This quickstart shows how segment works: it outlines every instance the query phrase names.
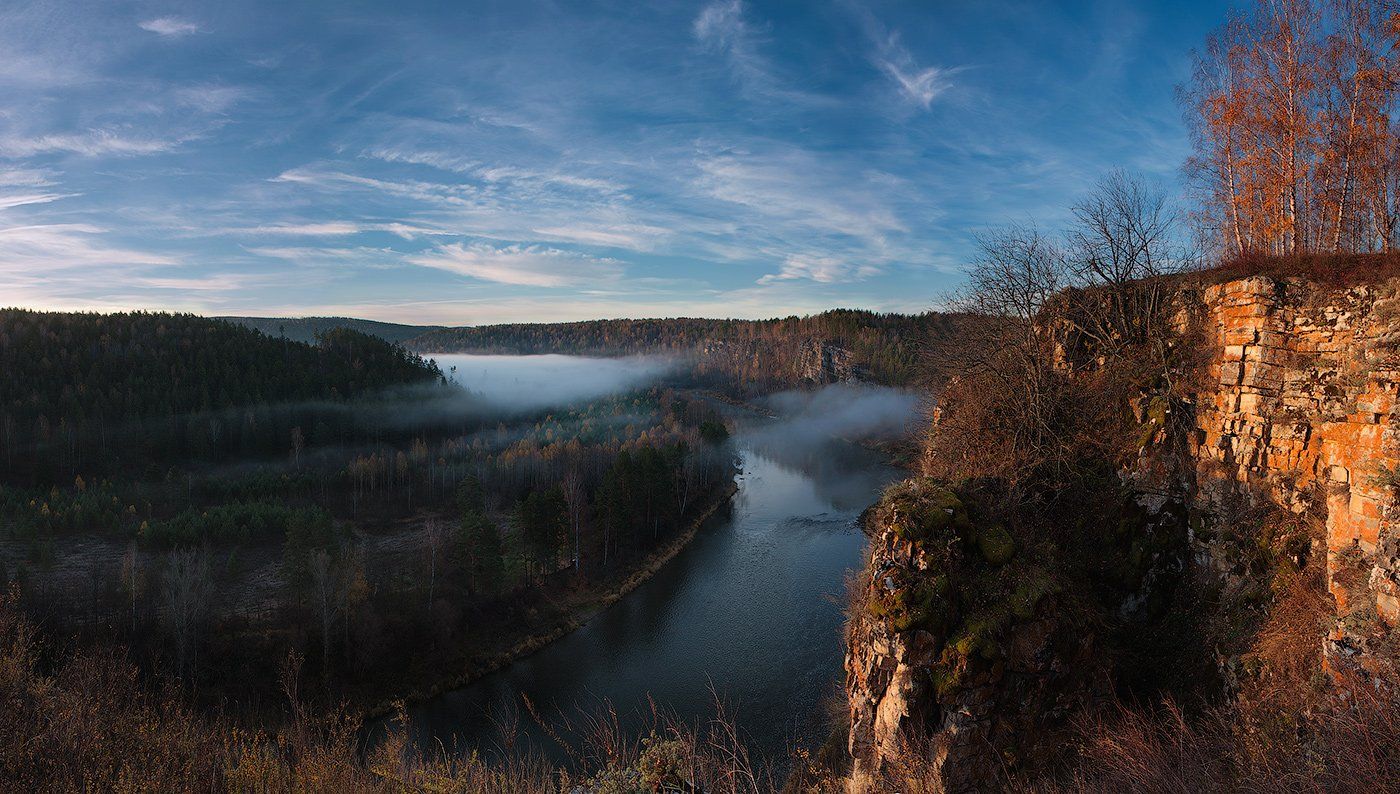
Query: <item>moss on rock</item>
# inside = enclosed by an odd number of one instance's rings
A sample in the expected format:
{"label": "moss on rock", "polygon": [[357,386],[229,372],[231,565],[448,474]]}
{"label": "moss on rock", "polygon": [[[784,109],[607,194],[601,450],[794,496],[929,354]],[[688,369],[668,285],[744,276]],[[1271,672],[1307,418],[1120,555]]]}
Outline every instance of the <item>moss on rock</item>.
{"label": "moss on rock", "polygon": [[979,529],[977,536],[977,541],[979,549],[984,559],[989,563],[995,566],[1000,566],[1010,561],[1016,552],[1016,545],[1014,540],[1004,527],[998,524]]}

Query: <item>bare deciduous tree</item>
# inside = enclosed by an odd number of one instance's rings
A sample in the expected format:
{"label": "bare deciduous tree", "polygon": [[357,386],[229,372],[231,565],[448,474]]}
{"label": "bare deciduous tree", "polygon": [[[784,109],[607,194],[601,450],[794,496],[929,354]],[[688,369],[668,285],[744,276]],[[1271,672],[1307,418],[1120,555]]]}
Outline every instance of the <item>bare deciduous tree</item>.
{"label": "bare deciduous tree", "polygon": [[568,508],[569,518],[574,539],[573,565],[577,574],[581,568],[581,530],[582,516],[586,506],[586,496],[583,480],[577,469],[570,469],[561,482],[562,492]]}
{"label": "bare deciduous tree", "polygon": [[314,605],[320,625],[323,650],[323,670],[329,669],[330,639],[339,603],[337,596],[337,573],[335,561],[329,551],[322,548],[311,552],[308,566],[311,577]]}
{"label": "bare deciduous tree", "polygon": [[1102,178],[1088,195],[1071,208],[1075,222],[1068,234],[1067,267],[1078,285],[1094,290],[1078,309],[1080,331],[1092,336],[1101,355],[1162,338],[1161,322],[1165,292],[1161,276],[1181,270],[1192,258],[1177,237],[1179,226],[1175,210],[1169,204],[1164,189],[1138,176],[1115,170]]}
{"label": "bare deciduous tree", "polygon": [[[969,433],[978,424],[995,424],[1005,429],[996,451],[959,444],[962,448],[945,450],[948,458],[986,457],[983,462],[970,467],[987,474],[991,465],[997,474],[1013,479],[1051,445],[1045,440],[1054,434],[1055,393],[1061,380],[1054,370],[1052,338],[1040,328],[1059,305],[1054,299],[1070,278],[1064,253],[1057,241],[1033,227],[1010,226],[978,235],[979,253],[968,271],[968,286],[952,302],[954,310],[986,320],[969,324],[956,344],[938,363],[942,375],[952,384],[944,397],[961,391],[956,410],[941,412],[949,422],[967,421]],[[959,436],[954,431],[939,434],[948,440]],[[1000,418],[994,419],[983,411],[994,410]]]}
{"label": "bare deciduous tree", "polygon": [[429,560],[428,608],[431,612],[434,597],[438,559],[446,538],[445,534],[437,521],[430,519],[427,523],[425,530],[424,541]]}
{"label": "bare deciduous tree", "polygon": [[137,609],[138,599],[144,587],[144,579],[139,550],[134,539],[129,545],[122,558],[120,574],[120,580],[129,597],[130,611],[130,630],[133,637],[136,631]]}
{"label": "bare deciduous tree", "polygon": [[193,672],[197,661],[197,634],[207,610],[208,599],[212,588],[211,568],[207,551],[186,549],[172,552],[167,556],[162,588],[163,616],[174,641],[177,673],[183,677]]}

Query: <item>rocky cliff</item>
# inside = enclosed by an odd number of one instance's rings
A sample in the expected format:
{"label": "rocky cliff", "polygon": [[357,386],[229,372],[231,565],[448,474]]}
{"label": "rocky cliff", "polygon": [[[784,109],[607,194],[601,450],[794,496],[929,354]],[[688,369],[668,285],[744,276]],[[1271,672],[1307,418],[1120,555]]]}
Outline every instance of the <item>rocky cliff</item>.
{"label": "rocky cliff", "polygon": [[[1014,536],[1005,555],[986,553],[988,528],[964,495],[920,479],[896,488],[870,515],[871,556],[863,603],[853,612],[846,665],[854,791],[870,790],[892,764],[922,763],[921,777],[948,791],[986,790],[1004,775],[1054,753],[1053,743],[1069,717],[1102,701],[1111,671],[1092,622],[1074,615],[1076,600],[1056,583],[1067,566],[1089,562],[1085,581],[1094,582],[1094,564],[1118,587],[1094,590],[1108,613],[1129,621],[1183,572],[1228,582],[1250,576],[1239,550],[1273,544],[1300,558],[1325,552],[1328,588],[1336,600],[1336,620],[1322,642],[1327,665],[1387,676],[1373,648],[1390,641],[1390,627],[1400,620],[1400,543],[1394,497],[1400,480],[1400,440],[1396,434],[1400,389],[1400,281],[1338,287],[1294,278],[1254,277],[1217,283],[1199,279],[1181,284],[1173,296],[1177,344],[1191,348],[1192,366],[1171,389],[1147,390],[1130,406],[1141,428],[1137,458],[1122,465],[1115,478],[1127,504],[1084,524],[1110,527],[1072,533],[1081,545],[1049,552],[1019,547]],[[1238,531],[1261,508],[1314,519],[1324,536],[1295,538],[1291,546]],[[1092,367],[1093,353],[1063,328],[1058,353],[1066,367]]]}
{"label": "rocky cliff", "polygon": [[870,379],[868,371],[857,363],[855,355],[848,349],[827,340],[813,339],[808,341],[803,348],[799,366],[800,375],[803,380],[821,384],[866,381]]}
{"label": "rocky cliff", "polygon": [[[1329,662],[1371,664],[1365,646],[1400,617],[1400,535],[1396,531],[1396,473],[1400,460],[1400,413],[1400,283],[1331,288],[1299,280],[1256,277],[1183,292],[1179,325],[1195,325],[1208,354],[1203,388],[1192,402],[1187,465],[1175,471],[1184,475],[1183,494],[1206,517],[1218,516],[1236,500],[1277,503],[1297,513],[1315,512],[1323,517],[1328,588],[1337,601],[1338,622],[1325,645]],[[1159,482],[1168,467],[1153,459],[1149,448],[1135,476],[1146,486]],[[1204,561],[1219,566],[1221,558],[1210,537],[1195,538]]]}

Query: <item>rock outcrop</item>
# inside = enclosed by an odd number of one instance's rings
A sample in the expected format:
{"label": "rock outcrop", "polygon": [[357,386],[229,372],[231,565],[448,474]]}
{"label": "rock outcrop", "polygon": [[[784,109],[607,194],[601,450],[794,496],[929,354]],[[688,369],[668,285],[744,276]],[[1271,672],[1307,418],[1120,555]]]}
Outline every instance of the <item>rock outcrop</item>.
{"label": "rock outcrop", "polygon": [[1189,446],[1188,499],[1206,513],[1224,510],[1231,500],[1269,501],[1300,513],[1312,509],[1324,516],[1329,589],[1336,599],[1339,622],[1325,645],[1331,664],[1354,661],[1367,666],[1364,650],[1372,621],[1394,625],[1400,617],[1400,550],[1397,546],[1396,474],[1400,461],[1400,399],[1400,300],[1395,283],[1331,289],[1299,280],[1258,277],[1208,286],[1182,294],[1181,324],[1196,327],[1210,355],[1204,387],[1196,397]]}
{"label": "rock outcrop", "polygon": [[[1328,665],[1379,674],[1378,662],[1368,649],[1400,621],[1400,512],[1395,501],[1400,467],[1400,282],[1342,287],[1291,279],[1256,277],[1220,283],[1186,283],[1174,297],[1179,339],[1199,360],[1170,396],[1146,394],[1136,407],[1143,429],[1140,458],[1119,475],[1153,519],[1121,523],[1157,543],[1171,534],[1162,513],[1180,513],[1184,549],[1181,560],[1212,576],[1233,576],[1230,542],[1214,530],[1251,506],[1319,517],[1324,526],[1328,584],[1337,604],[1335,625],[1322,642]],[[985,557],[969,568],[967,549],[977,546],[960,500],[944,533],[908,535],[910,495],[933,487],[913,480],[871,512],[868,592],[877,604],[853,618],[846,667],[855,791],[871,790],[887,765],[907,760],[900,747],[917,742],[934,786],[947,791],[985,791],[1010,766],[1036,757],[1070,714],[1083,709],[1105,692],[1093,634],[1066,612],[1067,600],[1046,589],[1030,607],[1000,612],[997,649],[985,654],[968,638],[968,599],[944,577],[976,569],[1001,570]],[[1140,567],[1121,576],[1121,612],[1135,610],[1161,572]],[[1092,366],[1092,355],[1066,338],[1060,350],[1078,366]],[[1008,568],[1025,564],[1055,575],[1054,559],[1028,560],[1020,549]],[[1131,537],[1124,560],[1171,559],[1159,550],[1146,554]],[[930,551],[929,538],[937,536],[964,550],[961,557]],[[945,497],[923,495],[923,511]],[[899,603],[880,605],[882,591]],[[1298,554],[1318,554],[1304,543]]]}
{"label": "rock outcrop", "polygon": [[[892,488],[865,519],[871,538],[870,578],[849,627],[846,670],[851,724],[848,747],[854,761],[851,788],[855,791],[885,790],[905,779],[938,780],[951,792],[994,789],[1006,770],[1043,766],[1058,752],[1050,738],[1068,727],[1068,719],[1107,697],[1110,689],[1092,618],[1075,599],[1065,594],[1065,568],[1053,544],[1022,545],[995,518],[995,492],[956,489],[919,477]],[[1122,516],[1113,514],[1103,527],[1111,533]],[[1141,573],[1132,570],[1125,578],[1141,580]]]}
{"label": "rock outcrop", "polygon": [[849,350],[827,340],[811,339],[804,347],[799,368],[803,380],[821,384],[865,381],[869,379],[868,373],[856,363],[854,354]]}

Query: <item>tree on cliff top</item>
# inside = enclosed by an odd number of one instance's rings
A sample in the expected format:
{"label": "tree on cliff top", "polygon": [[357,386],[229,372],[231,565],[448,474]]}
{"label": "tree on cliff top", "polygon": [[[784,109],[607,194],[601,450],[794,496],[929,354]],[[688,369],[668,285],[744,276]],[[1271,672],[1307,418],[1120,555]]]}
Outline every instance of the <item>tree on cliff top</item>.
{"label": "tree on cliff top", "polygon": [[[978,236],[979,253],[968,270],[968,286],[952,302],[959,311],[996,319],[992,322],[969,325],[956,344],[936,359],[937,379],[947,381],[924,466],[933,475],[954,479],[972,476],[1001,477],[1016,482],[1046,467],[1063,475],[1087,459],[1113,459],[1129,391],[1149,388],[1169,368],[1164,275],[1183,269],[1193,260],[1179,240],[1175,213],[1161,189],[1136,176],[1114,171],[1072,209],[1075,222],[1061,239],[1029,226],[1008,226]],[[1095,358],[1115,366],[1101,366],[1093,377],[1069,377],[1066,343],[1071,338],[1091,349]]]}
{"label": "tree on cliff top", "polygon": [[1400,214],[1400,138],[1395,124],[1400,84],[1400,15],[1393,3],[1374,0],[1259,0],[1251,11],[1234,16],[1215,32],[1196,54],[1192,78],[1179,92],[1196,149],[1186,166],[1201,199],[1196,220],[1228,255],[1294,255],[1319,252],[1393,251]]}

